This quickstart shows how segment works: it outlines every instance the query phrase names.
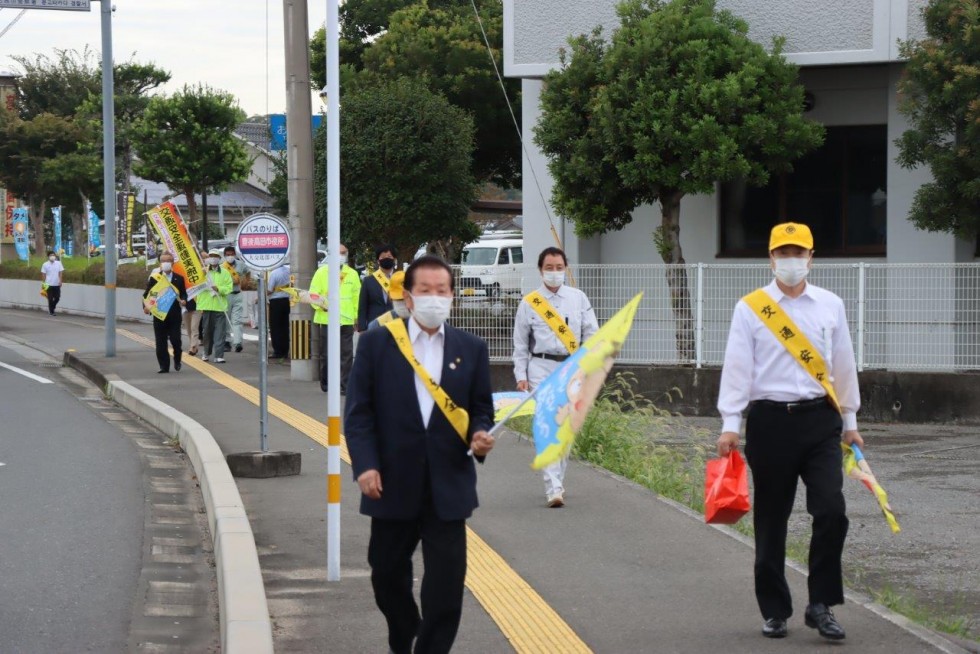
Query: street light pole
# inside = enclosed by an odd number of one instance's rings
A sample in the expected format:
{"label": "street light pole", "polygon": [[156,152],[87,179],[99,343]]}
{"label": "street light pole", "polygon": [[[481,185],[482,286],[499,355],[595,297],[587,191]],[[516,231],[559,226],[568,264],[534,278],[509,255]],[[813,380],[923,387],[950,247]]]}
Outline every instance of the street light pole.
{"label": "street light pole", "polygon": [[104,155],[104,216],[106,229],[105,240],[106,244],[104,261],[105,269],[105,357],[116,357],[116,297],[117,261],[118,255],[116,229],[115,172],[114,101],[114,88],[111,19],[113,8],[110,0],[101,0],[102,74],[103,147]]}

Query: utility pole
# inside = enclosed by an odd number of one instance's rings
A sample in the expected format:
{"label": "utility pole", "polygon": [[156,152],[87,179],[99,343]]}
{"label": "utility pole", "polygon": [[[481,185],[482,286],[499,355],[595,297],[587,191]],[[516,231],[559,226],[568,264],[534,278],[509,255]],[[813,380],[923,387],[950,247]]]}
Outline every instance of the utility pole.
{"label": "utility pole", "polygon": [[[284,16],[286,72],[286,95],[288,220],[294,245],[291,257],[291,273],[298,288],[308,288],[316,267],[316,235],[314,210],[312,115],[309,46],[308,8],[306,0],[283,0]],[[290,311],[291,380],[312,381],[319,379],[319,335],[313,328],[312,320],[313,310],[308,304],[297,303]]]}
{"label": "utility pole", "polygon": [[116,286],[118,253],[116,230],[115,163],[114,108],[114,88],[111,20],[113,8],[110,0],[101,0],[102,74],[103,145],[104,153],[104,189],[105,251],[104,261],[105,267],[105,357],[112,357],[116,356]]}

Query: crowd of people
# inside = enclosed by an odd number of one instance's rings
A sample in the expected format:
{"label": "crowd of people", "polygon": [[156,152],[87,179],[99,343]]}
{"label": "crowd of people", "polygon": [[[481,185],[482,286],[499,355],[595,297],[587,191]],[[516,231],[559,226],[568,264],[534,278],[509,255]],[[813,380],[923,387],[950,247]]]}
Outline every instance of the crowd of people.
{"label": "crowd of people", "polygon": [[[363,279],[347,262],[347,249],[340,245],[340,270],[319,267],[310,284],[309,295],[328,296],[331,273],[340,275],[340,390],[346,397],[343,427],[361,494],[361,512],[372,519],[368,556],[375,600],[387,622],[391,652],[449,652],[460,624],[466,564],[466,521],[477,507],[476,468],[494,447],[494,412],[487,343],[450,323],[455,292],[453,269],[438,256],[424,255],[399,272],[395,248],[384,244],[375,249],[376,269]],[[843,603],[841,557],[848,526],[843,499],[840,443],[863,445],[854,417],[860,406],[855,361],[841,298],[805,281],[813,260],[813,237],[806,225],[789,223],[773,227],[768,250],[774,281],[742,299],[735,308],[722,374],[718,405],[724,424],[716,447],[721,457],[737,449],[744,413],[747,417],[745,452],[755,483],[755,590],[766,638],[785,638],[792,608],[784,571],[787,524],[800,478],[807,487],[807,509],[814,518],[810,552],[809,599],[803,621],[830,641],[846,636],[830,607]],[[566,283],[568,260],[562,249],[549,246],[537,256],[541,285],[524,297],[515,315],[513,362],[516,389],[531,393],[599,329],[588,295]],[[153,317],[160,372],[169,372],[168,341],[174,351],[174,370],[180,370],[182,311],[193,355],[198,351],[195,313],[200,314],[202,359],[220,365],[227,345],[241,352],[241,311],[235,308],[242,280],[250,275],[228,250],[207,255],[207,290],[188,301],[182,278],[172,272],[172,255],[163,254],[146,290],[171,282],[178,300],[164,317]],[[288,355],[289,268],[285,265],[268,275],[272,358],[281,359]],[[543,470],[546,507],[565,506],[565,460]],[[321,344],[320,387],[327,391],[326,331],[331,317],[324,304],[312,304]],[[421,542],[425,570],[419,607],[413,595],[412,555]],[[50,285],[56,272],[49,266],[44,273]],[[355,356],[353,334],[360,333]]]}

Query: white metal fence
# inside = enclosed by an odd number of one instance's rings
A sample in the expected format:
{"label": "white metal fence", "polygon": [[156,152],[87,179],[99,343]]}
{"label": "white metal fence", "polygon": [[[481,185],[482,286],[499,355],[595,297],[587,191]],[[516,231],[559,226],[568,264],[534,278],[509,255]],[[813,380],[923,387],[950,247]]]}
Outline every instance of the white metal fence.
{"label": "white metal fence", "polygon": [[[839,295],[844,301],[859,369],[920,370],[980,370],[980,264],[850,264],[815,264],[808,280]],[[637,292],[645,293],[625,349],[619,359],[621,363],[714,366],[722,363],[732,311],[739,298],[772,280],[767,264],[698,264],[679,266],[655,265],[580,265],[572,268],[573,284],[588,294],[601,325]],[[506,361],[511,359],[513,318],[521,296],[515,294],[488,298],[481,289],[463,289],[457,284],[457,301],[452,324],[482,336],[489,343],[491,360]],[[690,301],[690,322],[678,330],[666,277],[669,271],[686,278]],[[525,292],[539,284],[538,270],[528,265],[523,274]]]}

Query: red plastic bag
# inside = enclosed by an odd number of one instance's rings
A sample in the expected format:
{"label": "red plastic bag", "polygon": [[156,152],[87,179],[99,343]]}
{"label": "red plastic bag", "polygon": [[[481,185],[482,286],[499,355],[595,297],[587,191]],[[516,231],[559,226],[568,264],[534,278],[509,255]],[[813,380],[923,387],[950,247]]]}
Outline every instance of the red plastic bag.
{"label": "red plastic bag", "polygon": [[732,450],[728,456],[709,460],[706,464],[705,487],[705,522],[711,524],[734,524],[750,510],[747,469],[744,461],[737,450]]}

